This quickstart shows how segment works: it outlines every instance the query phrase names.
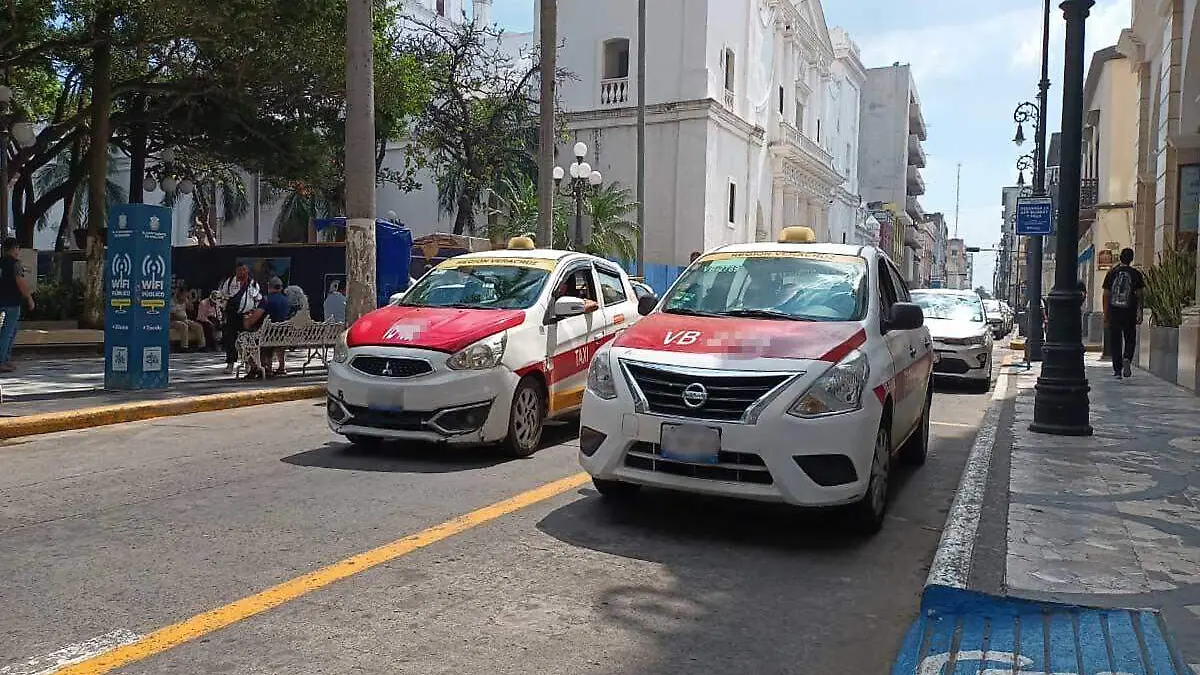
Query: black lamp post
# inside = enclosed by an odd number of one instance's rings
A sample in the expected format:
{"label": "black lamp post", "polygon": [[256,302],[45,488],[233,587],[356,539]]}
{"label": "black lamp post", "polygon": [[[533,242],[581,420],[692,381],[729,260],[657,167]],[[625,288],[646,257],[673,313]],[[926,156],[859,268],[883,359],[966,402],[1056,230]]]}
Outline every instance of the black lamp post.
{"label": "black lamp post", "polygon": [[[570,167],[571,182],[569,186],[569,196],[574,198],[576,208],[574,229],[572,241],[575,250],[583,250],[584,237],[582,217],[583,209],[583,198],[587,189],[599,187],[603,180],[603,176],[599,171],[595,171],[587,162],[583,161],[589,148],[582,142],[577,142],[574,146],[575,161]],[[557,189],[565,177],[566,172],[560,167],[556,166],[553,171],[553,177]]]}
{"label": "black lamp post", "polygon": [[1089,393],[1084,363],[1081,308],[1083,300],[1074,265],[1067,264],[1077,256],[1081,178],[1085,56],[1085,23],[1095,0],[1065,0],[1061,5],[1065,18],[1065,58],[1061,138],[1062,156],[1056,255],[1061,264],[1056,265],[1054,286],[1048,297],[1049,321],[1044,364],[1036,386],[1034,420],[1030,427],[1033,432],[1059,435],[1082,436],[1091,435]]}

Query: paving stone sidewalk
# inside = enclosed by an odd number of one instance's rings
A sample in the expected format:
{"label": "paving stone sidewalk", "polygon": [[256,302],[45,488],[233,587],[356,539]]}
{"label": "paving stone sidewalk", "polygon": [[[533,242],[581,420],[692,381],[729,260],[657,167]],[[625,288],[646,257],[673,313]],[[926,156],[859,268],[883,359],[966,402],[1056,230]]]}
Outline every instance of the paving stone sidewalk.
{"label": "paving stone sidewalk", "polygon": [[173,354],[170,359],[170,389],[157,391],[108,392],[103,389],[103,357],[58,358],[49,357],[17,361],[18,372],[0,375],[0,417],[62,411],[127,402],[154,400],[256,389],[324,383],[327,369],[318,361],[313,362],[302,375],[301,368],[305,359],[302,353],[289,354],[286,364],[289,374],[283,377],[246,381],[224,373],[224,355],[219,353],[199,353]]}
{"label": "paving stone sidewalk", "polygon": [[1087,372],[1091,386],[1092,438],[1072,438],[1038,435],[1027,430],[1033,416],[1033,398],[1038,368],[1013,375],[1018,390],[1013,420],[1005,591],[1013,596],[1093,606],[1160,609],[1190,665],[1200,675],[1200,397],[1136,368],[1131,379],[1115,379],[1109,364],[1089,356]]}

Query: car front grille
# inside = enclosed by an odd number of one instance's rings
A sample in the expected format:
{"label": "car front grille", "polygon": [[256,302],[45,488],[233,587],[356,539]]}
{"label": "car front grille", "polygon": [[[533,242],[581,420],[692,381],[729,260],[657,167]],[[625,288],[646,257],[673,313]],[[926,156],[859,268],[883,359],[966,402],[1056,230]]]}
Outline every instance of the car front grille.
{"label": "car front grille", "polygon": [[353,368],[368,375],[385,377],[408,378],[431,373],[433,369],[430,363],[420,359],[370,356],[355,356],[351,362]]}
{"label": "car front grille", "polygon": [[[788,374],[751,375],[745,374],[726,375],[714,370],[712,374],[699,374],[625,362],[624,366],[644,396],[649,412],[679,417],[734,422],[739,421],[754,404],[792,376]],[[699,384],[707,394],[703,403],[696,407],[689,406],[684,399],[684,390]]]}
{"label": "car front grille", "polygon": [[718,456],[718,464],[695,464],[670,460],[663,457],[661,447],[657,444],[646,442],[638,442],[633,444],[626,454],[624,464],[630,468],[708,480],[768,485],[773,484],[773,477],[760,456],[749,453],[721,451]]}
{"label": "car front grille", "polygon": [[969,365],[960,359],[949,357],[943,355],[934,366],[934,373],[953,374],[966,374],[970,369]]}
{"label": "car front grille", "polygon": [[357,426],[396,431],[422,431],[426,429],[426,424],[433,413],[408,411],[394,412],[380,411],[358,406],[341,403],[351,417],[348,423]]}

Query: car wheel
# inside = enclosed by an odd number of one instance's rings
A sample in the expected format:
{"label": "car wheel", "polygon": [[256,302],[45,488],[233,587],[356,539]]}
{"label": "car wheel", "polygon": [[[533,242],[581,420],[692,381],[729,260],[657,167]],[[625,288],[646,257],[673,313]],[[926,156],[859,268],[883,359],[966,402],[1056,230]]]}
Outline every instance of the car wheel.
{"label": "car wheel", "polygon": [[369,450],[380,448],[383,444],[383,439],[377,437],[357,435],[347,435],[346,438],[352,444],[360,448]]}
{"label": "car wheel", "polygon": [[932,382],[930,382],[926,400],[919,425],[902,447],[900,457],[905,463],[915,466],[923,465],[927,459],[930,435],[931,413],[933,390]]}
{"label": "car wheel", "polygon": [[854,529],[864,534],[875,534],[882,528],[888,505],[891,463],[890,436],[885,419],[877,432],[871,467],[871,473],[867,489],[862,498],[851,506],[850,513]]}
{"label": "car wheel", "polygon": [[505,449],[510,456],[521,458],[527,457],[535,453],[538,449],[542,438],[546,413],[546,397],[543,387],[536,379],[527,377],[519,382],[514,393],[509,416],[509,428],[505,443]]}
{"label": "car wheel", "polygon": [[641,486],[637,484],[611,480],[593,478],[592,481],[595,488],[603,497],[614,500],[628,498],[640,492]]}

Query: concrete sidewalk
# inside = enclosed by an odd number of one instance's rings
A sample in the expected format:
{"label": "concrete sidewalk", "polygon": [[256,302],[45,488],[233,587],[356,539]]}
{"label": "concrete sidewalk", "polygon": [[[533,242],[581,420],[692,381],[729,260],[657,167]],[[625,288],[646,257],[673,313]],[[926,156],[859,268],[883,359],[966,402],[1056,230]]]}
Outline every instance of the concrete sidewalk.
{"label": "concrete sidewalk", "polygon": [[1160,610],[1190,664],[1200,664],[1200,398],[1141,369],[1130,379],[1114,379],[1110,364],[1089,357],[1088,369],[1094,437],[1068,438],[1038,435],[1027,430],[1032,417],[1037,370],[1015,375],[1017,390],[1013,419],[1005,581],[1007,594],[1034,599],[1103,607],[1153,608]]}
{"label": "concrete sidewalk", "polygon": [[914,624],[897,659],[892,675],[949,675],[953,673],[1085,674],[1200,675],[1200,399],[1139,369],[1131,379],[1114,379],[1110,365],[1090,354],[1087,362],[1094,436],[1080,439],[1030,433],[1038,368],[1006,367],[960,483],[926,587],[921,618]]}

